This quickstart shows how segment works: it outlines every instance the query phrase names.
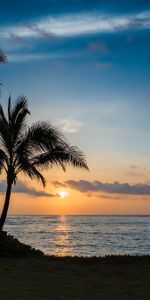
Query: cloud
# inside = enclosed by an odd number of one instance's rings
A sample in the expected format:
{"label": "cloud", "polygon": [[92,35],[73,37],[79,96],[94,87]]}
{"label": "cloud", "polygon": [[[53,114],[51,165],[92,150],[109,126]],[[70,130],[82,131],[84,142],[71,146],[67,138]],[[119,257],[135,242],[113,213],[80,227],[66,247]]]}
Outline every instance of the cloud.
{"label": "cloud", "polygon": [[98,42],[93,42],[89,44],[88,49],[93,52],[97,52],[101,54],[109,54],[109,52],[110,52],[106,43],[102,41],[96,41]]}
{"label": "cloud", "polygon": [[47,39],[50,39],[56,36],[61,36],[66,37],[87,34],[97,33],[110,32],[114,33],[122,30],[139,29],[143,28],[148,29],[150,28],[150,11],[137,13],[117,15],[107,14],[103,14],[99,12],[93,13],[79,13],[50,16],[34,22],[30,23],[13,26],[9,26],[1,28],[0,33],[0,37],[4,38],[11,38],[12,34],[18,37],[27,38],[34,38],[43,37]]}
{"label": "cloud", "polygon": [[134,171],[129,171],[125,174],[128,176],[135,177],[139,176],[137,177],[143,177],[145,174],[141,172],[142,173]]}
{"label": "cloud", "polygon": [[8,61],[11,62],[23,62],[32,61],[45,60],[47,59],[52,60],[57,59],[55,60],[62,58],[66,57],[66,56],[62,54],[63,55],[59,54],[51,54],[53,53],[49,54],[42,53],[40,54],[8,54]]}
{"label": "cloud", "polygon": [[74,133],[78,132],[83,124],[82,122],[78,120],[68,119],[62,119],[64,120],[60,121],[58,125],[59,125],[61,130],[66,133]]}
{"label": "cloud", "polygon": [[129,176],[135,177],[140,176],[138,177],[142,176],[142,178],[145,174],[146,176],[145,169],[146,168],[141,168],[133,164],[131,165],[130,166],[129,172],[128,170],[126,173],[126,175]]}
{"label": "cloud", "polygon": [[38,22],[37,24],[35,23],[26,23],[28,24],[24,25],[40,37],[42,37],[48,40],[51,40],[55,38],[55,36],[52,32],[48,31],[43,27],[43,28],[38,26]]}
{"label": "cloud", "polygon": [[114,195],[116,196],[110,196],[107,194],[105,195],[98,195],[98,198],[102,199],[106,200],[104,199],[109,200],[123,200],[123,198],[124,200],[123,195],[118,196]]}
{"label": "cloud", "polygon": [[[45,191],[37,190],[34,188],[33,187],[29,187],[26,183],[23,183],[23,182],[19,180],[18,182],[17,180],[17,184],[13,186],[12,191],[12,192],[17,193],[23,193],[28,194],[32,196],[41,197],[55,197],[59,195],[49,193]],[[4,180],[3,179],[0,183],[0,193],[4,193],[6,190],[6,181]]]}
{"label": "cloud", "polygon": [[130,165],[130,168],[134,170],[140,169],[139,168],[139,167],[135,165],[131,164],[133,165]]}
{"label": "cloud", "polygon": [[62,187],[66,187],[66,184],[64,183],[58,182],[60,181],[53,181],[52,184],[55,185],[53,186],[57,188]]}
{"label": "cloud", "polygon": [[20,37],[17,36],[17,34],[11,33],[10,36],[11,40],[17,44],[18,45],[23,45],[24,44],[24,40]]}
{"label": "cloud", "polygon": [[77,190],[83,193],[97,192],[101,192],[113,194],[128,195],[146,195],[144,196],[150,195],[150,185],[146,184],[142,184],[140,183],[131,185],[128,183],[121,183],[117,182],[111,183],[105,183],[98,181],[94,181],[92,182],[84,180],[74,181],[75,180],[70,180],[65,182],[70,188]]}

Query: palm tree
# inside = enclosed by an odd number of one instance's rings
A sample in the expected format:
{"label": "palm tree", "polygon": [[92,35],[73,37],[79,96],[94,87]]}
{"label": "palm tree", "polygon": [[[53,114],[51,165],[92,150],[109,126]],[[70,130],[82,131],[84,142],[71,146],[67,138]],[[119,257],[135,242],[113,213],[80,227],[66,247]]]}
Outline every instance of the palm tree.
{"label": "palm tree", "polygon": [[46,181],[44,177],[41,173],[42,169],[52,168],[54,166],[61,166],[64,171],[67,165],[72,165],[72,166],[88,170],[84,154],[75,146],[70,146],[61,133],[53,126],[46,122],[37,122],[30,126],[27,126],[26,118],[29,113],[27,100],[24,96],[20,96],[13,107],[11,103],[11,97],[9,97],[8,104],[8,111],[7,116],[0,104],[0,171],[5,171],[7,176],[7,186],[4,204],[1,215],[0,222],[0,232],[2,232],[8,210],[11,194],[12,185],[15,184],[19,173],[22,172],[29,176],[32,179],[36,179],[42,182],[42,183],[45,188]]}
{"label": "palm tree", "polygon": [[0,63],[5,63],[7,60],[7,58],[3,51],[0,49]]}

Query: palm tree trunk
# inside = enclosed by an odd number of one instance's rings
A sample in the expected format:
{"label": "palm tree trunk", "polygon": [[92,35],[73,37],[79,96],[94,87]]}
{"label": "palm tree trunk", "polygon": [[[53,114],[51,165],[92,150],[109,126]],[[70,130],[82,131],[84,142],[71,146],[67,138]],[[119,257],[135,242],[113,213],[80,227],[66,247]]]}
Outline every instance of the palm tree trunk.
{"label": "palm tree trunk", "polygon": [[12,182],[10,181],[9,180],[7,184],[6,197],[5,195],[5,200],[1,216],[0,221],[0,233],[2,232],[3,228],[6,218],[9,206],[10,198],[11,194]]}

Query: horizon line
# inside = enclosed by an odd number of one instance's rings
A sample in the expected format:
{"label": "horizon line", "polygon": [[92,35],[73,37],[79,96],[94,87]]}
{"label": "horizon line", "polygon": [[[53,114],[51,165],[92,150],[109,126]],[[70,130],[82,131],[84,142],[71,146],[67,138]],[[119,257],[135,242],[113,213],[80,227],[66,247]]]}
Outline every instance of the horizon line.
{"label": "horizon line", "polygon": [[63,216],[73,216],[82,217],[86,216],[90,217],[94,216],[101,217],[150,217],[150,214],[8,214],[8,217],[17,216],[45,216],[49,217],[48,216],[52,217]]}

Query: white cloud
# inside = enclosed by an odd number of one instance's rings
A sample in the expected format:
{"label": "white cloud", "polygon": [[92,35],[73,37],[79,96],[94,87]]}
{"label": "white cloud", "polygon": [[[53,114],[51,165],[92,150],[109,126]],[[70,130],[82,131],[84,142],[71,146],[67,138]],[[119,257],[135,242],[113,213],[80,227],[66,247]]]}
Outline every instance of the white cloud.
{"label": "white cloud", "polygon": [[78,120],[64,119],[63,120],[58,123],[60,124],[58,124],[61,130],[62,131],[66,133],[74,133],[78,132],[83,124],[82,122]]}
{"label": "white cloud", "polygon": [[115,32],[120,30],[124,30],[132,28],[132,29],[137,28],[150,28],[150,12],[141,12],[143,13],[138,13],[127,15],[106,15],[98,13],[94,13],[88,14],[86,13],[82,14],[78,14],[62,15],[54,17],[48,17],[44,19],[38,20],[29,24],[25,24],[5,27],[1,28],[0,33],[0,37],[11,38],[12,34],[18,37],[27,38],[31,38],[35,37],[36,38],[42,36],[48,39],[54,36],[72,36],[90,33],[101,32]]}
{"label": "white cloud", "polygon": [[58,54],[59,55],[55,54],[46,54],[43,53],[39,54],[10,54],[6,55],[8,56],[8,61],[11,62],[22,62],[33,61],[49,59],[57,59],[66,57],[65,55],[61,54],[62,55]]}

